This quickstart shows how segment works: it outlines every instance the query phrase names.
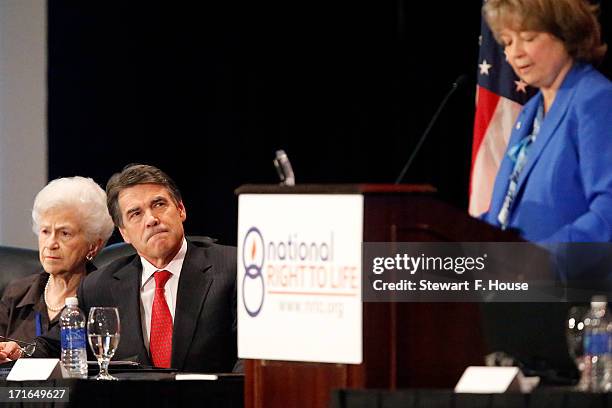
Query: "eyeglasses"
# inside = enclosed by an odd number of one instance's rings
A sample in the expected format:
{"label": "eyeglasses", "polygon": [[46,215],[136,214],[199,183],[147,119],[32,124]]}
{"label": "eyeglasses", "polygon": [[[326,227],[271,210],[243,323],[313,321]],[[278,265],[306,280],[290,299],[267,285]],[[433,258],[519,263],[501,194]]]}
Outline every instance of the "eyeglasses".
{"label": "eyeglasses", "polygon": [[34,343],[30,343],[23,341],[0,335],[0,338],[3,339],[17,343],[20,348],[22,355],[26,356],[27,357],[31,357],[34,353],[36,348],[36,344]]}

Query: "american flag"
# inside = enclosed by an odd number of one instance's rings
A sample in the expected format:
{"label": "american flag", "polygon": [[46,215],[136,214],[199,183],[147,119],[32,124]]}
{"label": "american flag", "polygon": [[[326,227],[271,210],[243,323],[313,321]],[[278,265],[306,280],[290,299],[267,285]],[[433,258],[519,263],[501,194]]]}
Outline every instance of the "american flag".
{"label": "american flag", "polygon": [[483,18],[481,24],[480,48],[477,77],[476,113],[475,117],[471,175],[469,211],[471,215],[478,216],[488,210],[496,175],[507,145],[513,125],[522,106],[536,91],[516,76],[511,67],[506,61],[502,48],[495,40]]}

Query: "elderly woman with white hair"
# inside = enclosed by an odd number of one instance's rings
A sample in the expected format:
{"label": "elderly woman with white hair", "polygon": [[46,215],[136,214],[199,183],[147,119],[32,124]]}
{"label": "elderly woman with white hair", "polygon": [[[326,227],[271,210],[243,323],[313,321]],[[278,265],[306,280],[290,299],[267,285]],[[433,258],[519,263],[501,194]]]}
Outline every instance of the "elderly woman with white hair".
{"label": "elderly woman with white hair", "polygon": [[59,178],[50,182],[36,195],[32,212],[33,228],[38,237],[39,256],[43,271],[14,281],[7,287],[0,301],[0,335],[28,342],[45,333],[58,324],[59,316],[67,297],[75,296],[81,279],[91,270],[95,268],[91,262],[111,235],[114,227],[106,206],[106,194],[92,179],[80,177]]}

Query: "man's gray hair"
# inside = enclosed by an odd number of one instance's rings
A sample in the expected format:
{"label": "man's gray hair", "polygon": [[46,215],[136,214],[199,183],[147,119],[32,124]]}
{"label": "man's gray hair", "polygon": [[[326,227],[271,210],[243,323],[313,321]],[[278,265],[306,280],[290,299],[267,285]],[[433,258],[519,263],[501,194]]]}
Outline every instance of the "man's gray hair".
{"label": "man's gray hair", "polygon": [[103,246],[113,232],[114,226],[106,205],[106,194],[102,188],[90,178],[76,176],[72,177],[55,179],[47,184],[36,196],[32,212],[33,226],[34,233],[38,235],[41,219],[47,211],[67,208],[72,208],[78,211],[80,225],[84,232],[88,242],[93,243],[101,239]]}

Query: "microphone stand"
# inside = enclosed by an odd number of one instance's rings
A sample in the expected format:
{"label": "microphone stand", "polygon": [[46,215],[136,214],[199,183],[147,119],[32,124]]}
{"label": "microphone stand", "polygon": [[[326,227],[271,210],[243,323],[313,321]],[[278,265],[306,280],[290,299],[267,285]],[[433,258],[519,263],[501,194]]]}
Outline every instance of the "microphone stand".
{"label": "microphone stand", "polygon": [[422,146],[435,122],[449,99],[453,94],[466,80],[465,75],[461,75],[456,79],[448,93],[445,96],[434,115],[430,121],[424,132],[420,138],[416,146],[396,180],[394,184],[400,184]]}

